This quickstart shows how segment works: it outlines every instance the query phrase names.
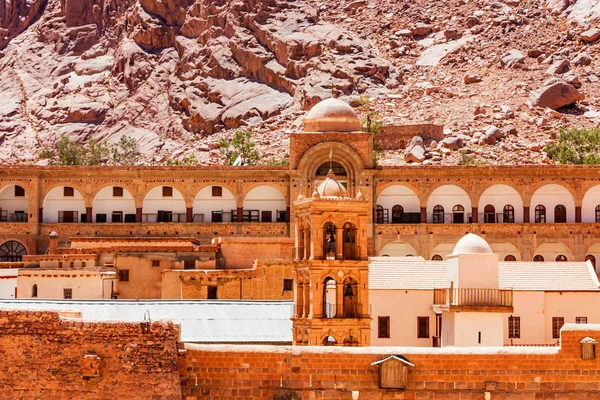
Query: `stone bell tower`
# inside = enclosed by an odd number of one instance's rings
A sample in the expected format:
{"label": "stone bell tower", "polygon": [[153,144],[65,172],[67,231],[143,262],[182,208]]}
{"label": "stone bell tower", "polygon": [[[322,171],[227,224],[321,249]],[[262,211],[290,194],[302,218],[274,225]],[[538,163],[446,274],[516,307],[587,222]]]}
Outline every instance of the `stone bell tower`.
{"label": "stone bell tower", "polygon": [[[370,203],[366,201],[360,189],[354,197],[350,197],[346,188],[336,180],[331,168],[326,179],[318,185],[310,197],[306,197],[301,193],[293,204],[296,231],[295,290],[295,308],[293,321],[294,345],[327,345],[368,346],[370,342],[370,323],[368,289],[368,251],[367,232],[369,217]],[[330,163],[333,156],[330,150]]]}

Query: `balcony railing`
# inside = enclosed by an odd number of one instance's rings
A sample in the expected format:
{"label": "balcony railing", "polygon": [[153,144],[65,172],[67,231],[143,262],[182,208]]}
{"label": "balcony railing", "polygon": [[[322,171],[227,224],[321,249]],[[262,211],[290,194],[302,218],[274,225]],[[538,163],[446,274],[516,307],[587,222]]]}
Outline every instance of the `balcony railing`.
{"label": "balcony railing", "polygon": [[478,223],[515,223],[514,216],[512,217],[506,214],[502,213],[478,213]]}
{"label": "balcony railing", "polygon": [[498,289],[452,288],[444,288],[442,289],[434,289],[434,293],[433,306],[460,307],[500,307],[513,308],[513,293],[512,289]]}
{"label": "balcony railing", "polygon": [[28,222],[28,214],[24,213],[25,212],[8,213],[7,210],[0,210],[0,222]]}
{"label": "balcony railing", "polygon": [[427,222],[435,224],[453,224],[468,223],[472,223],[472,214],[463,212],[455,212],[451,213],[427,213]]}

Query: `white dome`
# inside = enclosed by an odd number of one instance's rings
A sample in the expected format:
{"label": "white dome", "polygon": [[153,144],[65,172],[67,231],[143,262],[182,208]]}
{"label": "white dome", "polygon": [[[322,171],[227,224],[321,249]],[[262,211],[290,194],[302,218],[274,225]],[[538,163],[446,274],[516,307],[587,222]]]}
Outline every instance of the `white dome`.
{"label": "white dome", "polygon": [[346,103],[338,99],[333,98],[329,98],[318,103],[310,110],[304,122],[304,132],[325,132],[329,131],[344,132],[353,132],[360,131],[361,125],[360,121],[356,113],[352,107]]}
{"label": "white dome", "polygon": [[452,255],[467,254],[491,254],[492,252],[491,248],[486,240],[475,234],[469,233],[461,238],[457,243],[453,251]]}

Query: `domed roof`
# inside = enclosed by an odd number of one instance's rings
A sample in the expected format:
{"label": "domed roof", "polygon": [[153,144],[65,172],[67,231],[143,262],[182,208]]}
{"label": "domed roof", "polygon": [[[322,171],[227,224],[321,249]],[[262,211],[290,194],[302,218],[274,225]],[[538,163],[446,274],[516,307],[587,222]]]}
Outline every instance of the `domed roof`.
{"label": "domed roof", "polygon": [[359,118],[352,107],[346,103],[338,99],[333,98],[329,98],[318,103],[310,110],[304,122],[304,132],[325,132],[329,131],[342,132],[351,132],[360,131],[361,125]]}
{"label": "domed roof", "polygon": [[344,198],[348,197],[347,191],[344,186],[334,179],[334,174],[330,171],[325,180],[316,188],[316,192],[317,192],[320,198]]}
{"label": "domed roof", "polygon": [[492,250],[486,240],[475,234],[469,233],[461,238],[457,243],[453,251],[452,255],[467,254],[491,254]]}

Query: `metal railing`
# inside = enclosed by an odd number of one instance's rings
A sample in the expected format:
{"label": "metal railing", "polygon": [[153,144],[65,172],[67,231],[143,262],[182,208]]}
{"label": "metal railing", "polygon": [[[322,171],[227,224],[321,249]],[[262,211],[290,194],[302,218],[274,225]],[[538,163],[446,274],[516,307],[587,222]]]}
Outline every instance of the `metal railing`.
{"label": "metal railing", "polygon": [[24,213],[9,213],[5,211],[7,210],[2,210],[0,213],[0,222],[28,222],[28,214]]}
{"label": "metal railing", "polygon": [[472,223],[472,214],[463,212],[454,212],[450,213],[427,213],[427,222],[434,224],[449,224],[468,223]]}
{"label": "metal railing", "polygon": [[478,213],[478,223],[515,223],[514,217],[509,217],[503,213]]}
{"label": "metal railing", "polygon": [[434,289],[434,305],[459,306],[496,307],[513,307],[513,293],[512,289],[483,289],[461,288],[445,288],[443,289]]}

